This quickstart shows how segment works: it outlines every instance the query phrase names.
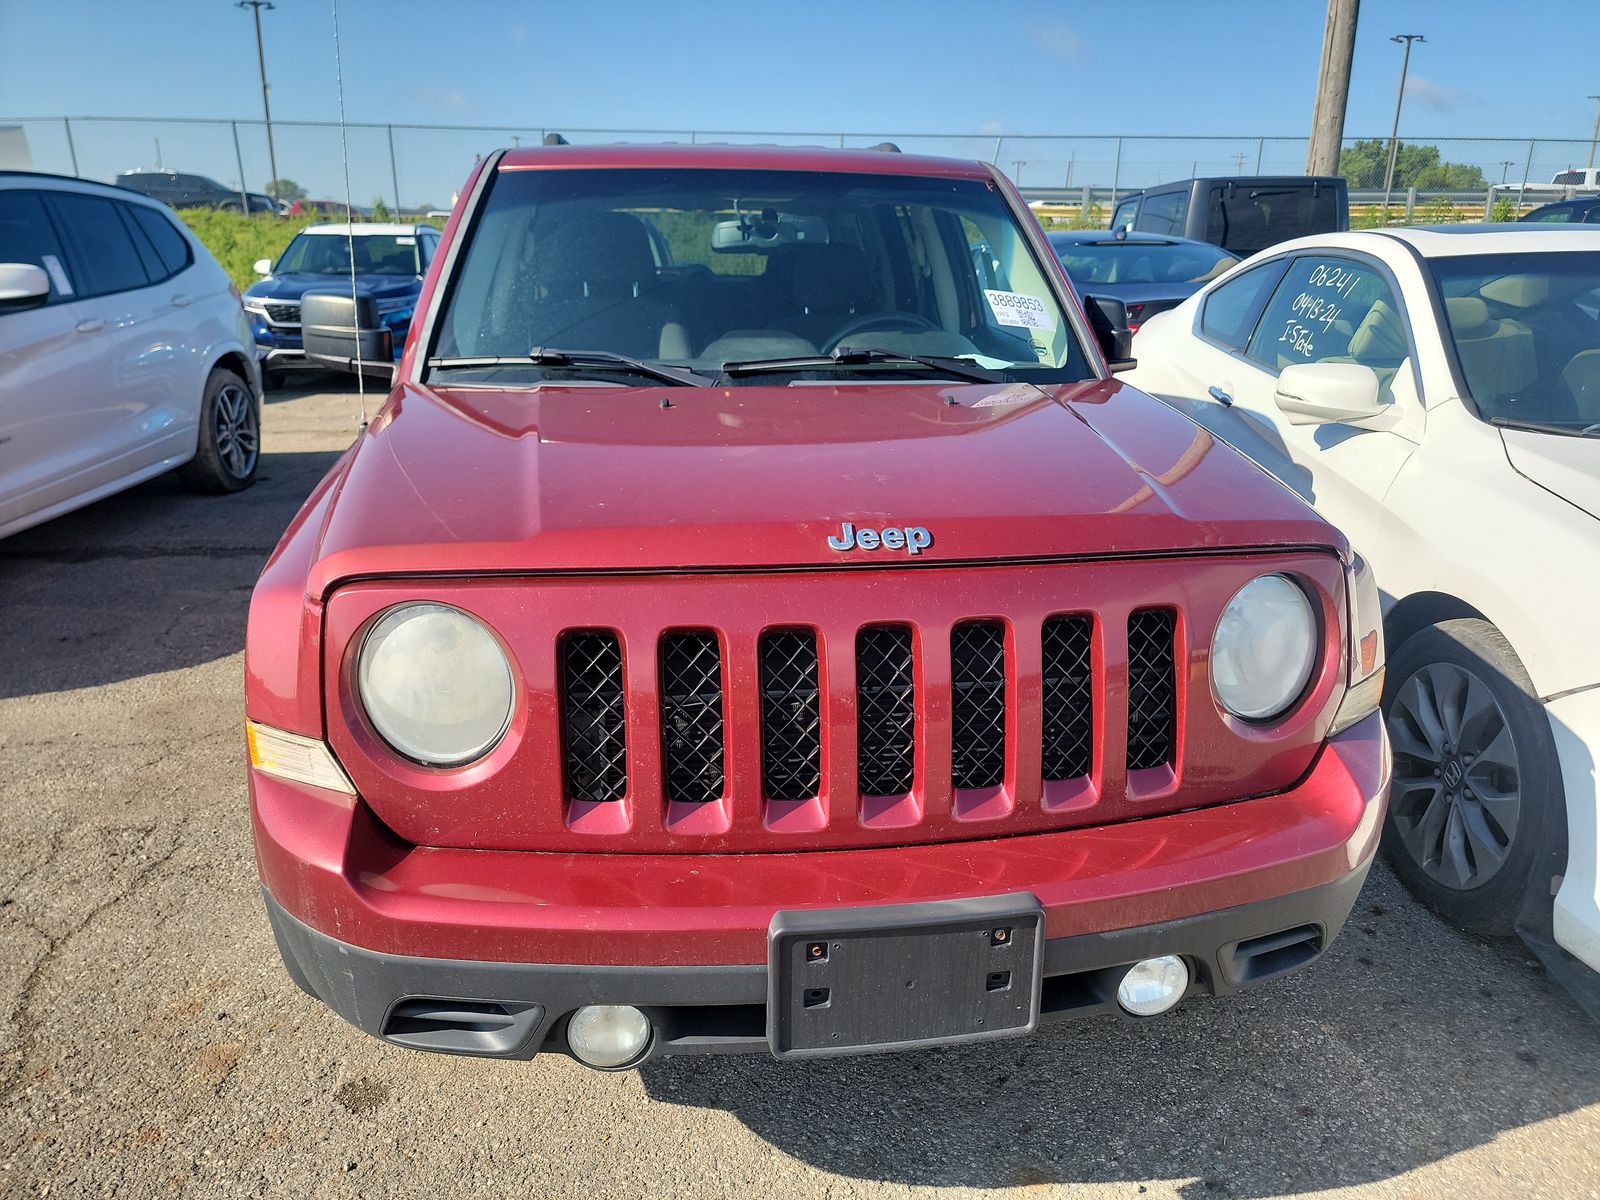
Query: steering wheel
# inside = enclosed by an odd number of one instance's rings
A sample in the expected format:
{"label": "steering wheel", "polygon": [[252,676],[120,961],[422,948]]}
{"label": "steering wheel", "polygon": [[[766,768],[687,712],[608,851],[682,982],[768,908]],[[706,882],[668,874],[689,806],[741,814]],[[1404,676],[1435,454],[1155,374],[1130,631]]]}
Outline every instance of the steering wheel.
{"label": "steering wheel", "polygon": [[830,353],[837,348],[848,338],[856,334],[870,331],[895,329],[914,332],[939,331],[939,325],[919,314],[907,312],[880,312],[858,316],[848,321],[831,335],[822,348],[823,353]]}

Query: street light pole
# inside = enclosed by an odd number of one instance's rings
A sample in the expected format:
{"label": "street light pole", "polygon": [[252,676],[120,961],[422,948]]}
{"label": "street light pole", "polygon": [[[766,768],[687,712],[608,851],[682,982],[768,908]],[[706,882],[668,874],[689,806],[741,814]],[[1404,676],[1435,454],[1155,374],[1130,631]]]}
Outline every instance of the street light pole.
{"label": "street light pole", "polygon": [[1397,144],[1398,127],[1403,99],[1412,43],[1416,41],[1426,42],[1424,35],[1395,35],[1390,41],[1404,44],[1404,55],[1390,142],[1385,180],[1384,209],[1386,222],[1397,156]]}
{"label": "street light pole", "polygon": [[1597,102],[1597,113],[1595,126],[1591,138],[1587,167],[1593,168],[1596,152],[1596,143],[1600,141],[1600,95],[1593,95],[1586,97]]}
{"label": "street light pole", "polygon": [[259,70],[263,102],[265,129],[271,175],[268,188],[275,205],[278,200],[278,174],[276,166],[270,114],[269,87],[265,71],[261,23],[261,9],[273,10],[276,5],[268,0],[236,0],[235,6],[242,10],[249,9],[253,11]]}

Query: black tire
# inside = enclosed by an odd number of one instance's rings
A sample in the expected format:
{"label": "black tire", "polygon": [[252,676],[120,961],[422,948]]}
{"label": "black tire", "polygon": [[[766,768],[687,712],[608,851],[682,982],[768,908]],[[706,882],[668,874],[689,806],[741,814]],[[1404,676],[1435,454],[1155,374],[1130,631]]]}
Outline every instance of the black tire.
{"label": "black tire", "polygon": [[1388,662],[1383,707],[1394,753],[1395,775],[1383,837],[1385,856],[1411,892],[1457,927],[1493,937],[1511,934],[1530,885],[1547,892],[1548,882],[1534,867],[1565,851],[1566,817],[1557,759],[1549,723],[1523,665],[1498,629],[1482,619],[1457,619],[1427,627],[1406,640]]}
{"label": "black tire", "polygon": [[217,206],[220,211],[238,213],[243,211],[239,202],[235,200],[221,201]]}
{"label": "black tire", "polygon": [[272,369],[263,369],[262,376],[264,390],[269,391],[281,390],[286,384],[286,375],[284,371]]}
{"label": "black tire", "polygon": [[208,377],[202,403],[196,456],[178,470],[185,483],[198,491],[221,494],[240,491],[254,483],[260,460],[260,404],[244,380],[232,371],[218,367]]}

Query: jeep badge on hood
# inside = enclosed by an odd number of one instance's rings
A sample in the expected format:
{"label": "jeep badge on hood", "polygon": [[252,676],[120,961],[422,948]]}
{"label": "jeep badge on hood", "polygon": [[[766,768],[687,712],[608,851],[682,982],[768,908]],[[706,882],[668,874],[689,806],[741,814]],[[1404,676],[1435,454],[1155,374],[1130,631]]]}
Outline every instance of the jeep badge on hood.
{"label": "jeep badge on hood", "polygon": [[881,548],[892,550],[904,550],[911,555],[917,555],[933,543],[932,533],[926,528],[919,526],[898,528],[889,526],[881,530],[865,527],[857,529],[851,522],[842,522],[840,535],[828,537],[828,545],[834,550],[841,552],[856,549],[871,551]]}

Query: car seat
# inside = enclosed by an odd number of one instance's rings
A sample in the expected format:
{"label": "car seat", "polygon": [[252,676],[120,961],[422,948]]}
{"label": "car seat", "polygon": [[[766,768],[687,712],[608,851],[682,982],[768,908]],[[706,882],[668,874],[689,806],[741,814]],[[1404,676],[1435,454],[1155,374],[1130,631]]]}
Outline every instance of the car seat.
{"label": "car seat", "polygon": [[648,231],[637,218],[621,212],[562,213],[536,226],[533,257],[527,267],[533,283],[534,299],[528,306],[527,346],[580,350],[606,350],[645,358],[686,359],[689,355],[688,337],[675,309],[649,293],[658,280]]}
{"label": "car seat", "polygon": [[1570,360],[1561,375],[1562,384],[1572,404],[1574,413],[1578,420],[1589,423],[1600,422],[1600,349],[1591,349],[1580,352]]}
{"label": "car seat", "polygon": [[1483,299],[1475,296],[1452,296],[1445,299],[1448,321],[1468,388],[1476,400],[1496,404],[1508,400],[1529,399],[1518,395],[1538,379],[1536,348],[1531,330],[1520,322],[1494,317]]}
{"label": "car seat", "polygon": [[773,251],[766,271],[780,291],[788,293],[775,323],[786,330],[819,346],[852,318],[879,311],[866,256],[860,248],[851,244],[834,243],[806,246],[792,245]]}

